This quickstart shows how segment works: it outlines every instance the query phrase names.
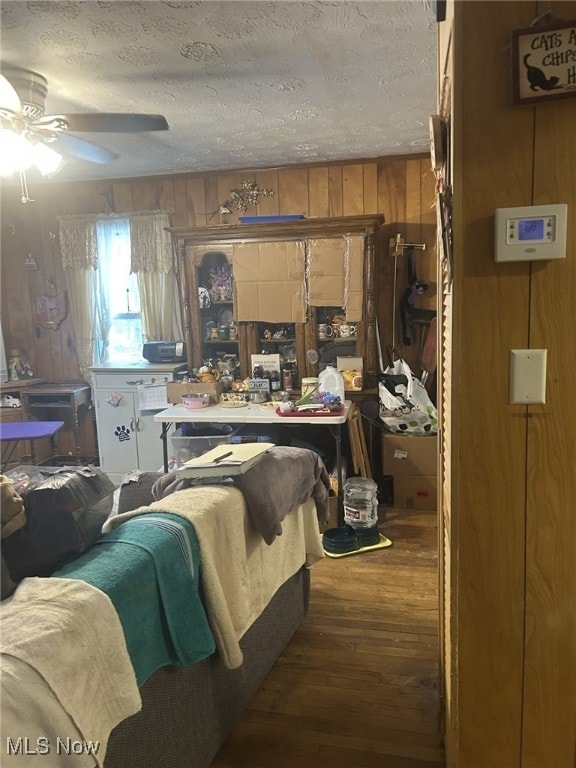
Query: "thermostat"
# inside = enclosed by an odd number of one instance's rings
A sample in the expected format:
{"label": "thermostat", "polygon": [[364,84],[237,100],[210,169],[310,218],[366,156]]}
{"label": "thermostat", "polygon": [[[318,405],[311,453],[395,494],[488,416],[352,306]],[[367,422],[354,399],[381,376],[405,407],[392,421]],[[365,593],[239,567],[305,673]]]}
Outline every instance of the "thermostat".
{"label": "thermostat", "polygon": [[566,257],[567,204],[550,205],[495,209],[495,261],[499,262],[559,259]]}

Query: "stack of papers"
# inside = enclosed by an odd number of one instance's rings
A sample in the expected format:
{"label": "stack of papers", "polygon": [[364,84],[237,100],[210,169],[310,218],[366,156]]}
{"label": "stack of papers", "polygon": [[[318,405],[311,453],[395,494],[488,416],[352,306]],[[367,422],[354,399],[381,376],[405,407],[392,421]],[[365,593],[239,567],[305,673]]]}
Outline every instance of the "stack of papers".
{"label": "stack of papers", "polygon": [[211,477],[230,476],[242,474],[256,464],[274,444],[270,443],[245,443],[241,444],[223,444],[199,456],[189,460],[175,470],[180,477]]}

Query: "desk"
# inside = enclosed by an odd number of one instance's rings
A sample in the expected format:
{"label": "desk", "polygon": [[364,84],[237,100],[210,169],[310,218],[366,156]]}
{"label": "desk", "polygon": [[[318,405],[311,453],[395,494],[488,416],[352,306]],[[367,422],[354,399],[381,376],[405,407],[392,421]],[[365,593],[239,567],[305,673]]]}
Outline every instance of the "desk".
{"label": "desk", "polygon": [[16,397],[20,398],[20,392],[27,388],[37,386],[45,383],[45,379],[39,378],[10,380],[9,381],[0,383],[0,394],[12,394]]}
{"label": "desk", "polygon": [[[72,438],[73,451],[66,451],[70,455],[75,454],[77,464],[84,463],[80,434],[80,409],[83,408],[85,417],[87,417],[91,404],[91,387],[84,382],[56,382],[27,388],[21,392],[21,396],[24,412],[27,417],[41,416],[45,413],[48,418],[54,410],[69,412],[71,419],[65,416],[68,423],[66,440],[59,440],[61,447],[63,442],[70,443]],[[94,452],[93,448],[84,453],[91,457]],[[58,413],[62,418],[66,415]]]}
{"label": "desk", "polygon": [[351,400],[345,400],[344,405],[344,412],[338,415],[330,416],[314,416],[307,414],[286,417],[280,416],[272,409],[266,408],[254,403],[238,408],[226,408],[215,405],[199,409],[187,409],[182,405],[174,405],[169,408],[155,414],[154,421],[162,422],[162,431],[164,467],[164,471],[168,472],[168,456],[167,437],[171,424],[186,422],[193,423],[209,422],[231,424],[273,424],[286,427],[303,425],[326,427],[335,439],[336,449],[336,462],[338,485],[338,516],[339,524],[343,524],[343,488],[341,440],[342,434],[342,425],[346,423],[351,404]]}
{"label": "desk", "polygon": [[2,472],[10,460],[18,442],[23,441],[29,441],[31,445],[31,458],[33,465],[35,462],[35,456],[34,441],[39,439],[48,438],[52,440],[56,432],[63,427],[64,421],[24,421],[16,422],[0,423],[0,443],[11,443],[7,456],[2,456]]}

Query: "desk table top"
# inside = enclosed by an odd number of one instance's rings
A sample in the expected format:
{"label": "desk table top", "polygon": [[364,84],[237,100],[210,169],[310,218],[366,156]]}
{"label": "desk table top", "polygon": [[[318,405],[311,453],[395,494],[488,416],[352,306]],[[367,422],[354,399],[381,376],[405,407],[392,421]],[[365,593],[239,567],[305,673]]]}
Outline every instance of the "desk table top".
{"label": "desk table top", "polygon": [[181,405],[174,405],[155,414],[154,421],[163,423],[186,422],[257,423],[293,425],[304,424],[324,426],[346,423],[351,402],[347,399],[344,403],[344,412],[333,416],[316,416],[304,413],[299,416],[282,417],[277,414],[274,409],[267,408],[255,403],[250,403],[246,406],[235,408],[228,408],[214,405],[198,409],[188,409]]}
{"label": "desk table top", "polygon": [[11,441],[30,440],[38,439],[52,436],[65,425],[63,421],[21,421],[17,422],[0,422],[0,441],[5,442]]}
{"label": "desk table top", "polygon": [[68,381],[66,382],[46,382],[39,385],[27,388],[25,392],[29,395],[44,394],[50,395],[55,394],[60,394],[69,395],[91,390],[90,385],[85,382],[79,381]]}
{"label": "desk table top", "polygon": [[9,380],[9,381],[0,383],[0,392],[6,392],[17,391],[44,384],[47,380],[40,378],[32,378],[28,379]]}

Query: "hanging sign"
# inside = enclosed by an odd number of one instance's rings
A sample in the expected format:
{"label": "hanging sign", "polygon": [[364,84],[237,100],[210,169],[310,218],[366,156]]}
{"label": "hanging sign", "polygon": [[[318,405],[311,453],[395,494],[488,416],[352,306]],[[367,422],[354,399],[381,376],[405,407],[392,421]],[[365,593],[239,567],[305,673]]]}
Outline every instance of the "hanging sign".
{"label": "hanging sign", "polygon": [[52,329],[57,329],[66,317],[68,310],[67,292],[63,292],[54,297],[48,296],[36,296],[36,321],[41,327]]}
{"label": "hanging sign", "polygon": [[515,105],[538,103],[576,97],[576,21],[553,25],[512,30],[513,77],[513,101]]}

